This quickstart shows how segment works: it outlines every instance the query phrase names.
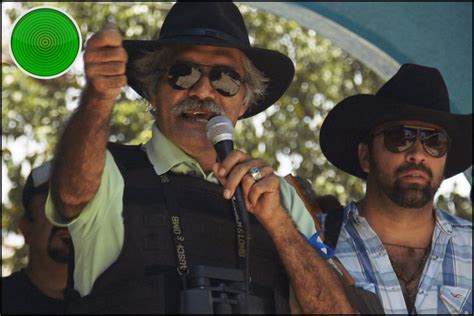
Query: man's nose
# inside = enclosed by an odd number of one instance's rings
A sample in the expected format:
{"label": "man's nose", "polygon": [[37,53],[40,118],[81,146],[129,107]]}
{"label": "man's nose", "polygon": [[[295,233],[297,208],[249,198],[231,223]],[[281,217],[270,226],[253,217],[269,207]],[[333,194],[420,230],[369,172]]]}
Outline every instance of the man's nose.
{"label": "man's nose", "polygon": [[427,154],[420,139],[417,137],[415,142],[407,151],[407,159],[408,161],[417,163],[423,162],[426,160]]}
{"label": "man's nose", "polygon": [[214,100],[216,95],[216,91],[214,87],[212,85],[209,78],[208,74],[203,74],[199,80],[189,89],[189,96],[191,97],[195,97],[201,100],[210,99]]}

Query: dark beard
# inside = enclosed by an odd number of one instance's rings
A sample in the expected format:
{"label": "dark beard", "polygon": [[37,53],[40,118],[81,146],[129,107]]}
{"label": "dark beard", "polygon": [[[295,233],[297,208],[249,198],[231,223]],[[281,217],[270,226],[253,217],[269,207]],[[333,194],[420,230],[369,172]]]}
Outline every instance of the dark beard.
{"label": "dark beard", "polygon": [[52,245],[52,239],[54,235],[60,228],[56,227],[53,227],[50,234],[48,241],[48,245],[47,248],[48,254],[52,260],[58,263],[68,263],[69,257],[69,250],[70,244],[72,241],[70,238],[66,240],[63,240],[66,245],[64,246],[66,247],[58,248],[53,248]]}
{"label": "dark beard", "polygon": [[412,184],[406,187],[402,187],[402,182],[398,179],[394,184],[390,191],[386,193],[392,201],[401,207],[406,208],[420,208],[424,206],[429,202],[433,200],[436,190],[432,191],[429,182],[425,185],[421,186],[417,184]]}
{"label": "dark beard", "polygon": [[378,186],[381,187],[383,192],[397,205],[404,208],[419,208],[423,207],[433,200],[435,194],[441,183],[434,183],[431,185],[433,178],[432,172],[429,168],[422,164],[410,163],[406,163],[398,168],[395,172],[395,177],[397,177],[404,172],[412,170],[419,170],[425,172],[429,177],[429,181],[425,185],[415,184],[403,185],[401,179],[397,178],[392,187],[386,184],[377,176],[379,173],[376,169],[376,181]]}

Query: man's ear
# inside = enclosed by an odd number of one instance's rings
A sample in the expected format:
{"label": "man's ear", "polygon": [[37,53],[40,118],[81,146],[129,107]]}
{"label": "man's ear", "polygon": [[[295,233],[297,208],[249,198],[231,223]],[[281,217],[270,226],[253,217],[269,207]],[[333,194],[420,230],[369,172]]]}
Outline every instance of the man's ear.
{"label": "man's ear", "polygon": [[358,157],[361,169],[366,173],[368,174],[370,170],[369,155],[369,151],[368,144],[360,143],[358,146]]}
{"label": "man's ear", "polygon": [[30,231],[32,224],[32,223],[26,216],[22,216],[19,221],[18,223],[18,227],[20,231],[23,235],[25,239],[25,243],[28,244],[30,244]]}

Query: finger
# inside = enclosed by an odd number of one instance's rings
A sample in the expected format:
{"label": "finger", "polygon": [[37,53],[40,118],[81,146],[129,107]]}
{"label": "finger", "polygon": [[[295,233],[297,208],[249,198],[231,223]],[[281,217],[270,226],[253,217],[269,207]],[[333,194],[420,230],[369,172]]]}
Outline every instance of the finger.
{"label": "finger", "polygon": [[226,188],[228,174],[235,164],[248,160],[250,157],[241,151],[237,150],[233,150],[222,162],[218,162],[213,165],[213,170],[214,174],[218,180],[224,187],[224,198],[229,199],[233,196],[235,190],[230,191],[230,190]]}
{"label": "finger", "polygon": [[251,209],[256,206],[260,198],[265,194],[279,194],[279,188],[280,178],[273,173],[270,175],[268,175],[257,182],[252,186],[247,196],[248,202]]}
{"label": "finger", "polygon": [[87,43],[86,48],[97,48],[101,47],[112,46],[117,47],[122,45],[122,41],[123,39],[121,34],[117,27],[109,24],[90,38]]}
{"label": "finger", "polygon": [[[245,197],[248,197],[248,195],[252,188],[257,182],[251,175],[247,172],[242,179],[241,184],[243,192]],[[270,175],[273,174],[273,170],[274,169],[269,166],[261,166],[263,167],[259,167],[262,177],[258,182],[262,181],[265,177]]]}
{"label": "finger", "polygon": [[104,63],[100,63],[86,64],[85,69],[86,77],[107,76],[121,75],[125,74],[126,64],[122,62],[108,62]]}
{"label": "finger", "polygon": [[117,89],[121,88],[126,85],[127,81],[126,76],[124,75],[119,75],[117,76],[101,76],[97,77],[91,82],[94,87],[96,91],[103,92],[107,91],[111,89]]}
{"label": "finger", "polygon": [[128,55],[126,51],[123,47],[102,47],[95,49],[89,49],[84,52],[84,62],[87,63],[107,62],[114,61],[122,62],[126,63],[128,59]]}
{"label": "finger", "polygon": [[217,179],[222,185],[225,185],[226,181],[226,177],[225,176],[221,176],[218,174],[220,169],[220,164],[221,163],[217,162],[212,166],[212,170],[214,174],[214,175]]}
{"label": "finger", "polygon": [[250,157],[243,152],[239,150],[233,150],[223,161],[218,164],[218,170],[216,174],[222,177],[227,177],[230,171],[237,164],[246,161],[250,159]]}
{"label": "finger", "polygon": [[265,164],[264,160],[259,159],[251,159],[240,163],[234,166],[227,177],[226,184],[225,182],[224,189],[225,187],[224,194],[227,189],[229,192],[230,196],[233,196],[237,187],[239,186],[243,179],[243,178],[247,176],[253,179],[252,177],[248,175],[249,168],[255,167],[262,168]]}

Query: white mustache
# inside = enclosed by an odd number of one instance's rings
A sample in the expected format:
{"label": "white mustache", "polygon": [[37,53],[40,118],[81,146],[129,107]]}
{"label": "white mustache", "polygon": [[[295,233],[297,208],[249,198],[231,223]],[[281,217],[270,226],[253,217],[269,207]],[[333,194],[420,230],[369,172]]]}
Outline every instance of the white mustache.
{"label": "white mustache", "polygon": [[224,110],[216,103],[210,100],[201,101],[194,99],[186,99],[171,110],[171,113],[176,116],[180,116],[187,111],[192,110],[201,110],[210,112],[216,115],[225,115]]}

